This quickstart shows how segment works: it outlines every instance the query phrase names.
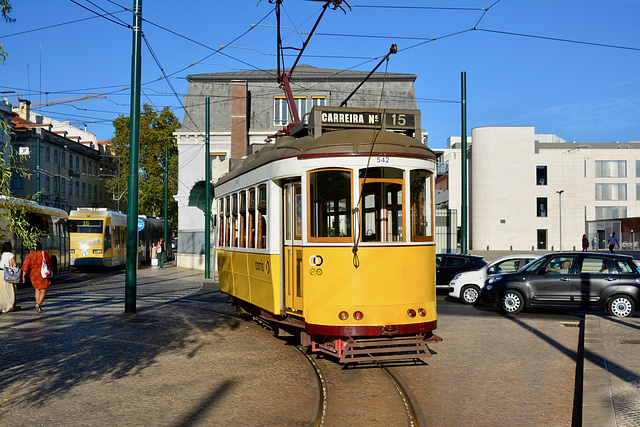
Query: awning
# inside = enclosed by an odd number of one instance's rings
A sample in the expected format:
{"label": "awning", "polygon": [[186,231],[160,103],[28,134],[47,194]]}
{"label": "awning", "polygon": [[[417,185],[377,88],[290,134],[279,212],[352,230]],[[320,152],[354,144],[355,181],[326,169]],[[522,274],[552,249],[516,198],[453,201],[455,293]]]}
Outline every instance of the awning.
{"label": "awning", "polygon": [[[199,208],[204,211],[205,209],[205,203],[206,193],[205,195],[206,188],[205,181],[197,181],[194,185],[190,191],[189,198],[188,206],[194,206]],[[214,193],[214,185],[210,183],[209,188],[210,186],[210,202],[213,203]]]}

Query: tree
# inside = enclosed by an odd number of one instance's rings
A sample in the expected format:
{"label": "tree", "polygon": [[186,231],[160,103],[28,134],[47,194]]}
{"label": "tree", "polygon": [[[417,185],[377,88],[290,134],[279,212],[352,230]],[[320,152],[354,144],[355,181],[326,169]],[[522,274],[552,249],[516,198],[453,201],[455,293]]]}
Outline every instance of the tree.
{"label": "tree", "polygon": [[[139,187],[139,214],[156,217],[164,217],[164,185],[165,171],[164,167],[165,153],[165,146],[168,146],[168,171],[169,183],[168,218],[177,227],[177,203],[173,197],[174,190],[177,186],[178,166],[178,152],[177,145],[173,132],[181,127],[181,123],[169,107],[165,107],[159,112],[149,105],[144,103],[140,116]],[[120,189],[127,189],[128,181],[129,161],[130,117],[121,115],[113,121],[115,132],[111,142],[119,172],[118,176],[107,180],[106,185],[109,190],[117,192],[119,179]],[[128,198],[128,191],[120,199],[120,206],[126,206]]]}
{"label": "tree", "polygon": [[[9,0],[0,0],[0,10],[3,17],[6,23],[12,23],[16,21],[10,17],[10,12],[11,14],[12,7]],[[3,44],[0,44],[0,64],[4,63],[7,57],[7,53],[3,48]]]}

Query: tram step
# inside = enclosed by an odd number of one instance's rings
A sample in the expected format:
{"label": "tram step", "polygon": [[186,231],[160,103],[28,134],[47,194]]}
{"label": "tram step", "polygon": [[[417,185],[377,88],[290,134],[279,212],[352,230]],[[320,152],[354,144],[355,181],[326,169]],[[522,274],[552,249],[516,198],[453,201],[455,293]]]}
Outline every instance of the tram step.
{"label": "tram step", "polygon": [[345,347],[340,358],[340,363],[366,362],[388,360],[407,360],[409,359],[431,357],[431,353],[423,336],[411,336],[409,337],[377,338],[352,340],[354,339],[350,339],[346,342]]}

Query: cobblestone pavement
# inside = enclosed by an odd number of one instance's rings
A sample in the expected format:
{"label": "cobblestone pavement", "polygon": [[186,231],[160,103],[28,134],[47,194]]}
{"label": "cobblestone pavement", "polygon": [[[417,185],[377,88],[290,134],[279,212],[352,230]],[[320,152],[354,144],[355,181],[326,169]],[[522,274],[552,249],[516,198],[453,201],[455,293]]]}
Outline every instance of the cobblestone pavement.
{"label": "cobblestone pavement", "polygon": [[39,316],[35,311],[32,289],[20,289],[19,302],[24,310],[0,315],[0,425],[23,426],[76,426],[99,425],[129,426],[244,425],[307,425],[314,417],[317,392],[310,366],[298,351],[273,338],[269,331],[230,316],[232,309],[213,284],[203,287],[202,272],[174,268],[138,270],[137,314],[124,314],[124,273],[94,280],[81,289],[52,285]]}
{"label": "cobblestone pavement", "polygon": [[[26,426],[145,425],[174,426],[199,425],[257,425],[272,426],[307,425],[315,418],[317,389],[311,370],[303,355],[253,323],[240,321],[213,282],[202,282],[203,272],[178,268],[169,263],[169,268],[138,270],[136,314],[124,314],[124,271],[95,278],[82,287],[66,285],[61,276],[49,291],[40,316],[35,311],[32,288],[19,289],[19,303],[24,310],[0,315],[0,425]],[[442,324],[438,331],[446,340],[432,347],[437,353],[412,379],[429,381],[420,393],[441,401],[440,413],[425,414],[431,425],[445,425],[443,411],[455,411],[460,397],[451,391],[452,373],[458,373],[455,387],[468,389],[464,394],[478,404],[469,406],[477,425],[482,425],[481,411],[501,409],[486,407],[492,396],[484,392],[487,377],[477,370],[478,363],[484,373],[494,372],[496,363],[506,363],[517,378],[489,377],[491,388],[510,381],[518,387],[503,399],[516,399],[541,414],[531,419],[526,414],[504,414],[504,425],[569,425],[569,415],[560,411],[561,405],[570,405],[571,391],[565,388],[574,378],[554,378],[552,385],[530,380],[550,362],[563,376],[576,374],[568,362],[577,346],[575,328],[554,327],[548,331],[534,316],[515,316],[508,329],[493,327],[485,317],[471,329],[485,332],[470,335],[462,320]],[[640,426],[640,316],[619,319],[597,314],[586,315],[585,328],[583,426]],[[501,354],[516,350],[530,360],[526,377],[518,376],[512,361],[501,359]],[[544,333],[545,344],[519,350],[515,341],[504,334],[510,331],[516,337]],[[552,391],[543,403],[560,416],[550,420],[540,403],[531,400],[545,395],[546,386]],[[452,356],[463,350],[469,355],[468,365],[456,366]],[[448,419],[470,424],[469,412]],[[557,356],[554,360],[544,360],[550,354]]]}

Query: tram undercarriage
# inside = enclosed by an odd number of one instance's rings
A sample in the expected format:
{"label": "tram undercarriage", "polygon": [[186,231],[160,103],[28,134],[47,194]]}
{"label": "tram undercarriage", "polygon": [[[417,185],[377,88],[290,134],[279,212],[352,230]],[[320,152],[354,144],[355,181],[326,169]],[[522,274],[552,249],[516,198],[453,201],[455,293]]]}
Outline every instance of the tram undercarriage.
{"label": "tram undercarriage", "polygon": [[[338,359],[340,364],[382,361],[406,361],[431,357],[432,353],[427,344],[443,341],[440,337],[430,332],[407,335],[359,337],[342,337],[310,334],[305,331],[306,324],[302,318],[289,314],[274,315],[274,314],[243,301],[229,297],[238,308],[238,312],[251,314],[255,320],[267,326],[273,330],[275,336],[285,339],[295,339],[303,346],[310,348],[312,352],[326,354]],[[380,329],[388,328],[384,326]]]}

